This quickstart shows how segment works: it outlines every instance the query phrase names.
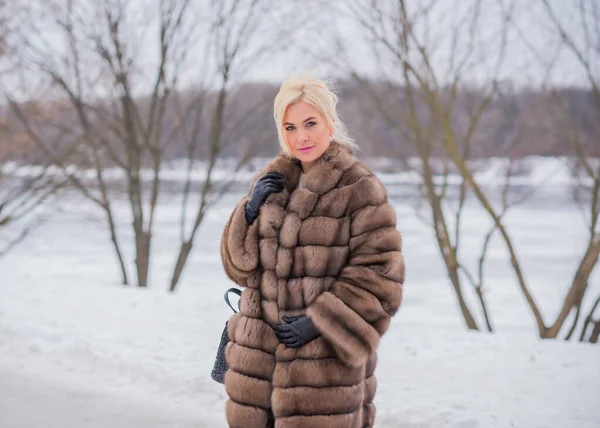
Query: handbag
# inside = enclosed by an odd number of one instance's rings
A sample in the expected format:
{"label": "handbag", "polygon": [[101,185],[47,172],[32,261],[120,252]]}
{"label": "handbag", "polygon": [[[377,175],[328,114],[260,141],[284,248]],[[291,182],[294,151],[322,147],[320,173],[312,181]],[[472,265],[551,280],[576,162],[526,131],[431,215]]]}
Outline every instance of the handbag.
{"label": "handbag", "polygon": [[[228,322],[226,322],[225,327],[222,333],[213,368],[211,374],[211,378],[215,381],[222,384],[224,383],[224,377],[226,372],[229,368],[225,358],[225,348],[230,340],[227,331],[227,326]],[[225,301],[235,314],[240,310],[240,301],[238,301],[238,311],[234,308],[229,299],[229,293],[233,293],[240,297],[241,297],[241,290],[234,288],[230,288],[225,293],[224,297]]]}

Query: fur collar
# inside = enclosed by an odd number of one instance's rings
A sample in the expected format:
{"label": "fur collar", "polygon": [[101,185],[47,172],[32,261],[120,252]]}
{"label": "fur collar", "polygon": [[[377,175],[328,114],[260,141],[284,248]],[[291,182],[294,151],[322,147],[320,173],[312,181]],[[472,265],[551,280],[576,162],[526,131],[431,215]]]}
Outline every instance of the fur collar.
{"label": "fur collar", "polygon": [[308,190],[320,196],[336,187],[343,173],[357,161],[350,147],[332,140],[329,147],[319,159],[318,158],[307,173],[302,176],[302,169],[300,161],[283,152],[268,163],[261,175],[270,171],[277,171],[284,174],[287,193],[290,194],[299,186]]}

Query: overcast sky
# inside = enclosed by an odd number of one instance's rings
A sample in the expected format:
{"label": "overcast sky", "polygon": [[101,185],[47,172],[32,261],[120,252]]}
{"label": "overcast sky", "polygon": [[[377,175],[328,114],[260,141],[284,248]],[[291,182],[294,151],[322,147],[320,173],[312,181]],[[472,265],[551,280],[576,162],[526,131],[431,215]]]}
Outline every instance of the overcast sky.
{"label": "overcast sky", "polygon": [[[434,4],[427,19],[414,21],[418,42],[431,52],[431,61],[439,81],[450,80],[453,72],[449,60],[470,52],[468,65],[461,74],[464,83],[485,83],[494,78],[519,85],[536,86],[548,81],[554,84],[586,85],[589,81],[582,66],[569,51],[561,47],[560,37],[542,6],[542,0],[409,0],[411,16],[424,6]],[[372,3],[383,8],[386,34],[393,41],[392,27],[397,21],[396,0],[348,0],[340,1],[308,0],[274,1],[257,15],[259,27],[247,37],[249,45],[244,51],[247,68],[234,68],[234,82],[258,80],[279,83],[296,70],[314,70],[319,77],[340,78],[355,70],[367,76],[394,78],[399,77],[398,64],[357,21],[357,17],[367,20],[374,11]],[[154,79],[157,60],[156,1],[130,0],[126,18],[128,49],[136,53],[136,81],[140,92],[147,92]],[[206,16],[212,13],[207,5],[231,4],[234,0],[211,2],[207,0],[192,0],[190,12],[186,14],[186,26],[194,35],[186,70],[179,78],[180,87],[192,85],[200,79],[207,64],[210,70],[215,70],[215,51],[206,56],[206,45],[214,42],[215,33],[206,31]],[[590,9],[597,0],[549,0],[565,28],[574,39],[579,49],[589,58],[594,58],[592,72],[597,80],[600,69],[598,45],[600,38],[599,22],[593,16],[600,8],[591,9],[586,20],[582,20],[576,6],[581,3]],[[69,50],[65,39],[51,22],[47,12],[46,17],[19,24],[34,26],[42,31],[45,43],[38,42],[41,49],[35,55],[63,70],[69,68],[69,59],[60,57]],[[92,0],[81,0],[74,3],[82,17],[82,28],[86,30],[102,26],[102,16],[96,9],[99,3]],[[1,77],[5,87],[15,87],[19,81],[22,94],[38,91],[36,73],[4,73]],[[92,57],[83,57],[87,65],[85,77],[95,81],[102,71]],[[510,13],[511,23],[504,42],[502,17]],[[585,42],[585,35],[596,43],[595,52]],[[66,0],[57,0],[55,11],[66,5]],[[456,33],[458,41],[456,51],[450,50]],[[268,52],[259,57],[255,54],[265,47],[269,48]],[[281,27],[292,34],[288,37],[281,37]],[[503,45],[505,49],[503,61],[497,62]],[[19,54],[30,55],[27,50],[18,50]],[[16,9],[20,2],[14,2],[10,7]],[[551,72],[547,74],[548,64],[552,64]]]}
{"label": "overcast sky", "polygon": [[[588,81],[583,68],[571,52],[561,47],[560,37],[543,7],[541,0],[507,0],[504,4],[512,9],[511,16],[512,24],[506,32],[505,55],[498,75],[500,79],[508,79],[518,85],[538,85],[547,79],[555,84],[587,85]],[[348,58],[353,67],[369,76],[394,75],[398,70],[394,67],[383,72],[381,64],[373,54],[374,44],[361,25],[353,18],[333,7],[313,6],[312,23],[298,22],[293,24],[310,26],[317,22],[318,31],[308,31],[298,34],[296,40],[300,45],[300,49],[291,49],[270,57],[262,66],[254,68],[248,77],[262,80],[279,81],[288,73],[304,67],[313,68],[326,75],[343,74],[349,70],[331,66],[327,61],[315,60],[313,53],[328,58],[337,57],[339,53],[331,41],[337,38],[342,40],[348,51]],[[482,0],[476,21],[475,36],[471,36],[470,20],[459,28],[459,50],[473,49],[472,57],[474,64],[481,62],[479,66],[467,67],[468,79],[479,80],[488,79],[499,55],[502,42],[502,12],[499,0]],[[419,39],[432,51],[438,75],[442,78],[448,67],[451,41],[462,16],[473,16],[473,0],[437,0],[430,13],[428,40],[423,34]],[[552,6],[565,29],[573,36],[579,48],[586,53],[585,48],[583,22],[577,8],[579,1],[571,0],[549,0]],[[586,20],[591,38],[595,37],[596,52],[587,51],[588,58],[597,58],[593,63],[595,76],[600,72],[600,23],[589,14]],[[388,16],[393,16],[396,1],[383,0],[376,3],[390,7]],[[417,5],[430,4],[433,0],[412,0],[407,3],[417,9]],[[597,0],[582,1],[589,7]],[[331,2],[331,4],[343,7],[345,2]],[[423,25],[419,33],[425,34]],[[351,13],[350,7],[342,10]],[[547,73],[550,63],[551,71]],[[600,3],[597,7],[600,13]]]}

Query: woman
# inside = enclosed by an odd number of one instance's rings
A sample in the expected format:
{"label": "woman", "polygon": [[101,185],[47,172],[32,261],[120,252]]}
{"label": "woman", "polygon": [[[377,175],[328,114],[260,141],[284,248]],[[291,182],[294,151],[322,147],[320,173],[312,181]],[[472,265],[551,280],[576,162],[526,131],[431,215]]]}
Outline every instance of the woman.
{"label": "woman", "polygon": [[226,415],[230,427],[329,428],[373,427],[375,414],[374,408],[376,351],[379,341],[401,303],[404,268],[400,235],[396,228],[395,212],[388,202],[385,188],[372,172],[353,157],[354,146],[336,112],[337,98],[322,81],[309,77],[297,76],[283,83],[274,101],[274,115],[282,153],[273,159],[255,178],[248,195],[238,204],[225,228],[221,243],[221,254],[227,275],[243,288],[240,312],[232,317],[228,324],[229,343],[225,351],[229,369],[224,377],[227,394]]}

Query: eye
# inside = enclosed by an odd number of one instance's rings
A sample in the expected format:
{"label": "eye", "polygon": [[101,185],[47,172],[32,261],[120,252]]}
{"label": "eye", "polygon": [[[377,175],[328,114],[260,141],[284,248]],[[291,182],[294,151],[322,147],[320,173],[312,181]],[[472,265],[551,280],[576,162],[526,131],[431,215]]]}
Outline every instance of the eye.
{"label": "eye", "polygon": [[290,125],[286,127],[285,130],[287,131],[291,131],[295,129],[296,128],[292,125]]}
{"label": "eye", "polygon": [[310,122],[307,122],[306,126],[308,127],[312,127],[312,126],[316,125],[316,122],[312,121],[308,121]]}

